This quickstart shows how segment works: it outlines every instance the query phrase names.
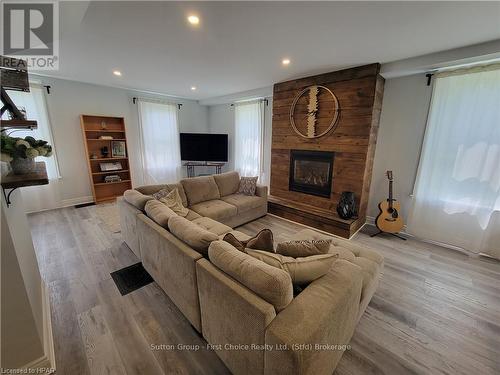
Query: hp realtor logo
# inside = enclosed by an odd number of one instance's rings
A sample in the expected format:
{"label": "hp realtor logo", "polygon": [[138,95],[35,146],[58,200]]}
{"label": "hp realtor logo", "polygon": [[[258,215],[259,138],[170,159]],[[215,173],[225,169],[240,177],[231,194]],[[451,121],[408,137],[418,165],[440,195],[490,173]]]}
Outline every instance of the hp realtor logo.
{"label": "hp realtor logo", "polygon": [[58,25],[58,6],[57,2],[44,1],[32,2],[27,1],[19,2],[8,2],[2,2],[3,38],[2,43],[3,45],[2,54],[6,56],[10,56],[26,60],[30,70],[57,70],[58,66],[59,38],[58,34],[59,30]]}

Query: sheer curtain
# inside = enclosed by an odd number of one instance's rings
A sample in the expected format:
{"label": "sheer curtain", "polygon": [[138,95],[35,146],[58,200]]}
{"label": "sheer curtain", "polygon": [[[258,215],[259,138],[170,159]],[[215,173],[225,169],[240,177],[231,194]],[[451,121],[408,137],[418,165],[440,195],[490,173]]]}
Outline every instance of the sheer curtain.
{"label": "sheer curtain", "polygon": [[48,185],[26,187],[22,189],[24,205],[27,212],[32,212],[59,207],[61,203],[60,185],[61,181],[57,159],[57,148],[54,142],[50,120],[45,98],[45,88],[39,83],[30,82],[30,92],[9,91],[8,94],[17,106],[25,108],[28,119],[37,121],[37,129],[33,130],[18,130],[8,132],[13,137],[22,137],[31,136],[37,139],[42,139],[47,141],[53,148],[53,153],[51,157],[38,157],[34,160],[45,162],[49,179]]}
{"label": "sheer curtain", "polygon": [[262,180],[263,143],[264,126],[263,111],[264,101],[260,100],[251,102],[243,102],[235,104],[235,169],[239,172],[241,176],[258,176]]}
{"label": "sheer curtain", "polygon": [[500,65],[438,74],[436,78],[423,148],[415,189],[413,206],[409,215],[408,231],[416,236],[456,246],[477,253],[481,252],[500,257],[500,83]]}
{"label": "sheer curtain", "polygon": [[145,184],[173,183],[179,180],[181,167],[179,138],[178,111],[176,104],[161,103],[139,100],[139,114],[141,130],[142,161],[143,167],[143,176]]}

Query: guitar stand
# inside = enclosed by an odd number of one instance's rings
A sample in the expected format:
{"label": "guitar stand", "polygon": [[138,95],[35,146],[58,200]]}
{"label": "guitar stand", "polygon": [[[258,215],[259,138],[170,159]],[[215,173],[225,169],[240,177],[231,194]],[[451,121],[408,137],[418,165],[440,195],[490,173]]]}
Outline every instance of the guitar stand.
{"label": "guitar stand", "polygon": [[374,237],[380,234],[387,233],[385,234],[389,234],[402,240],[406,241],[407,239],[399,235],[394,233],[384,232],[380,230],[378,232],[370,235],[370,237]]}

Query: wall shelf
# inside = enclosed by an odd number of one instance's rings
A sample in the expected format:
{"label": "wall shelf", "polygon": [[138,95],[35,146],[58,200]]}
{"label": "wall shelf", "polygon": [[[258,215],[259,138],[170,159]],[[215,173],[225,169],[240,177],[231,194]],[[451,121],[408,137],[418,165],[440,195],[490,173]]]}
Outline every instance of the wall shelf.
{"label": "wall shelf", "polygon": [[[21,187],[43,185],[49,184],[49,180],[47,174],[46,167],[44,162],[36,162],[35,171],[31,173],[27,174],[17,175],[12,173],[12,172],[2,177],[1,185],[6,202],[8,207],[11,203],[10,196],[14,190]],[[8,192],[5,190],[9,190]]]}

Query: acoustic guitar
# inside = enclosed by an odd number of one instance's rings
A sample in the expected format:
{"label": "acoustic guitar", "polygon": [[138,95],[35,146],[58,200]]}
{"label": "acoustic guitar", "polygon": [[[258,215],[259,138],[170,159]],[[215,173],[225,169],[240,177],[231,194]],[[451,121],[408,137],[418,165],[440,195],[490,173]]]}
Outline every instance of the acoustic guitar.
{"label": "acoustic guitar", "polygon": [[378,206],[380,211],[380,212],[376,219],[376,225],[378,229],[382,232],[394,234],[400,232],[404,224],[402,218],[400,214],[400,204],[397,200],[393,198],[393,178],[392,171],[388,171],[386,172],[389,183],[389,196],[387,200],[380,202]]}

